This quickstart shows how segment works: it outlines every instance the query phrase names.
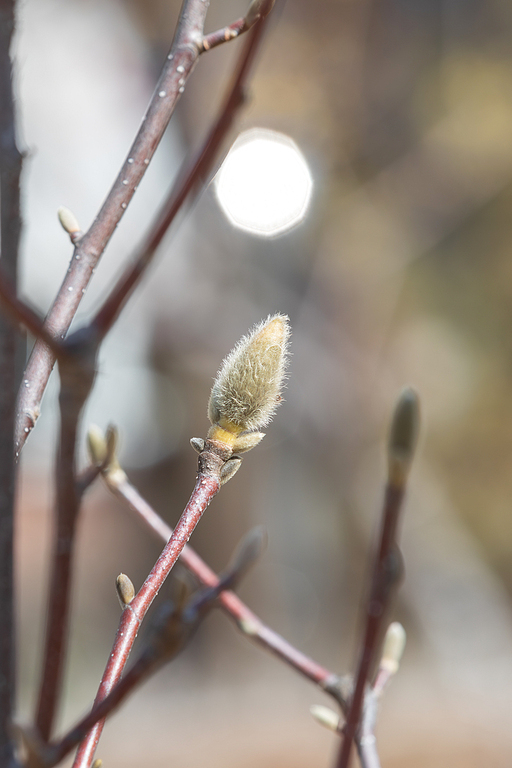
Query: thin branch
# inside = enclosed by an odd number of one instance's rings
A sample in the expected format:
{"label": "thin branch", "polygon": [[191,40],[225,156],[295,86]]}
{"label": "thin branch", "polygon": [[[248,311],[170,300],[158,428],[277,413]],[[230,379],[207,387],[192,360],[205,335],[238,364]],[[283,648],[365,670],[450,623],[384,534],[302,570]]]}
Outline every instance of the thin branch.
{"label": "thin branch", "polygon": [[[190,596],[189,584],[183,584],[177,600],[167,601],[161,606],[152,623],[149,635],[139,657],[108,695],[95,707],[57,743],[42,746],[41,753],[45,766],[50,768],[62,760],[81,740],[99,720],[103,720],[109,715],[142,683],[158,670],[164,664],[175,658],[184,648],[210,610],[216,606],[219,596],[223,590],[235,588],[261,553],[264,538],[261,533],[261,529],[254,529],[244,538],[237,549],[233,564],[224,572],[215,587],[199,590]],[[131,601],[125,605],[125,611]]]}
{"label": "thin branch", "polygon": [[[246,636],[287,664],[316,685],[338,697],[336,691],[337,676],[297,649],[272,629],[263,623],[259,617],[250,610],[236,594],[230,591],[223,591],[219,598],[220,605]],[[167,541],[172,534],[172,529],[153,509],[128,480],[123,471],[118,469],[115,473],[105,473],[105,479],[110,490],[119,498],[124,501],[143,523],[148,527],[161,539]],[[188,544],[180,554],[180,561],[205,586],[214,587],[218,585],[219,579],[215,573]]]}
{"label": "thin branch", "polygon": [[[46,320],[46,327],[49,334],[55,338],[64,338],[74,317],[93,272],[144,174],[169,122],[188,77],[191,73],[202,50],[203,27],[209,2],[201,0],[184,0],[174,41],[140,128],[115,182],[92,225],[76,245],[69,269]],[[18,394],[16,431],[16,453],[20,452],[38,417],[41,401],[55,361],[55,355],[43,342],[36,342],[24,375],[24,384]]]}
{"label": "thin branch", "polygon": [[388,477],[384,498],[378,547],[374,559],[371,588],[366,607],[366,623],[355,680],[354,691],[348,707],[341,746],[335,768],[348,768],[352,743],[358,737],[368,683],[376,664],[383,636],[383,629],[391,599],[402,574],[401,557],[396,540],[399,517],[405,492],[406,483],[416,444],[419,419],[419,405],[416,393],[408,387],[398,400],[392,423],[388,455],[389,464]]}
{"label": "thin branch", "polygon": [[[16,764],[10,726],[15,704],[15,664],[13,558],[13,529],[15,486],[14,445],[14,417],[17,385],[17,349],[20,339],[15,329],[5,318],[0,318],[0,486],[1,490],[0,499],[0,764],[7,767]],[[16,146],[16,126],[12,87],[12,68],[10,56],[10,47],[15,24],[14,11],[14,0],[1,0],[0,5],[0,237],[2,249],[1,268],[13,285],[13,296],[16,292],[19,240],[21,229],[20,202],[20,179],[22,164],[22,157]]]}
{"label": "thin branch", "polygon": [[246,32],[257,22],[265,18],[273,8],[275,0],[252,0],[245,16],[226,26],[204,36],[202,43],[203,50],[207,51],[231,40]]}
{"label": "thin branch", "polygon": [[75,456],[78,425],[81,412],[94,383],[96,365],[97,339],[85,337],[80,331],[76,340],[75,334],[63,343],[68,355],[59,360],[59,368],[61,387],[59,400],[61,425],[56,467],[56,523],[54,539],[43,665],[35,724],[40,735],[46,742],[50,738],[57,710],[62,684],[62,679],[67,647],[73,558],[76,526],[82,493],[81,489],[75,478]]}
{"label": "thin branch", "polygon": [[6,314],[15,326],[21,325],[35,337],[45,343],[51,350],[56,358],[62,355],[62,348],[59,342],[48,333],[44,325],[41,317],[24,302],[17,297],[15,288],[3,272],[3,259],[1,259],[2,268],[0,268],[0,301]]}
{"label": "thin branch", "polygon": [[194,158],[185,162],[169,195],[138,252],[92,321],[99,333],[104,336],[112,326],[125,303],[154,256],[157,249],[180,209],[189,196],[196,193],[205,186],[212,174],[222,144],[231,129],[239,109],[243,105],[247,80],[264,33],[264,19],[272,5],[271,0],[266,0],[265,13],[261,13],[261,21],[255,24],[240,54],[231,83],[228,88],[217,117],[209,131],[204,144]]}
{"label": "thin branch", "polygon": [[[207,507],[220,488],[220,472],[225,462],[231,456],[231,451],[221,444],[207,440],[205,449],[199,456],[199,469],[196,484],[189,501],[177,524],[172,535],[142,587],[123,613],[112,649],[95,701],[95,705],[99,704],[110,692],[119,680],[129,657],[134,642],[143,619],[157,594]],[[95,750],[104,726],[104,720],[100,720],[81,743],[74,761],[74,768],[88,768],[92,763]]]}

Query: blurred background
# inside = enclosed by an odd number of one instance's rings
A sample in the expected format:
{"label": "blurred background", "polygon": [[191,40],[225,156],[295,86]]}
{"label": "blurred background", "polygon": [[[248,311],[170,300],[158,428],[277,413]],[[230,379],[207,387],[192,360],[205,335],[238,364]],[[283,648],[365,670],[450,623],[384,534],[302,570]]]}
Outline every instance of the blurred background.
{"label": "blurred background", "polygon": [[[422,439],[411,479],[401,536],[406,573],[393,616],[404,624],[409,638],[402,667],[383,699],[377,733],[383,768],[509,766],[512,752],[512,258],[512,7],[504,0],[290,0],[278,3],[250,89],[250,100],[225,150],[242,132],[253,131],[238,147],[263,139],[274,143],[239,166],[223,178],[244,210],[233,213],[219,177],[172,229],[143,284],[103,346],[97,383],[83,423],[120,426],[121,459],[132,481],[170,524],[175,524],[193,486],[197,462],[188,438],[207,433],[206,403],[219,363],[242,334],[271,312],[287,313],[292,323],[292,356],[285,400],[263,442],[212,504],[193,538],[193,545],[212,567],[222,569],[242,534],[263,523],[270,537],[267,551],[240,591],[243,598],[278,632],[333,671],[350,672],[354,668],[371,543],[375,534],[385,473],[385,442],[393,403],[404,384],[414,385],[422,401]],[[28,153],[24,168],[23,293],[45,313],[60,283],[72,251],[55,215],[60,204],[72,209],[84,230],[90,225],[129,149],[168,50],[180,6],[176,0],[23,0],[18,8],[17,83],[21,143]],[[248,641],[219,613],[209,617],[184,653],[136,694],[107,726],[98,751],[107,768],[140,766],[279,768],[332,765],[338,740],[311,720],[309,705],[330,702],[317,689]],[[140,587],[161,547],[97,481],[86,497],[80,525],[71,647],[61,729],[87,710],[95,693],[119,619],[114,579],[122,570]],[[20,484],[18,542],[20,720],[30,720],[38,681],[51,517],[57,386],[55,373],[37,429],[25,448]],[[149,224],[187,151],[197,147],[214,115],[240,44],[235,40],[200,59],[160,148],[96,273],[75,323],[78,328],[106,292]],[[207,22],[208,32],[244,15],[245,2],[212,0]]]}

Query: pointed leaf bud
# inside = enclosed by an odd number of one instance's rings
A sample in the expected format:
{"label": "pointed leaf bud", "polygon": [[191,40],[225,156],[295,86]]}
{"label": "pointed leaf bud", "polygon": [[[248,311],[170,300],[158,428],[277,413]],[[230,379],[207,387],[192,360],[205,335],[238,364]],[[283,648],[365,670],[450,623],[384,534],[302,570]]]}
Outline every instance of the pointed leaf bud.
{"label": "pointed leaf bud", "polygon": [[220,475],[221,485],[223,485],[229,481],[236,473],[239,469],[242,463],[242,459],[238,457],[232,457],[224,463],[220,470]]}
{"label": "pointed leaf bud", "polygon": [[389,482],[393,485],[400,487],[404,485],[408,475],[416,446],[419,429],[419,401],[418,396],[412,388],[408,387],[402,391],[395,408],[391,427],[388,452],[388,462]]}
{"label": "pointed leaf bud", "polygon": [[340,716],[336,712],[325,706],[321,705],[312,705],[310,708],[310,713],[317,722],[331,731],[337,732],[339,729]]}
{"label": "pointed leaf bud", "polygon": [[94,424],[91,424],[87,433],[87,446],[90,459],[92,463],[97,466],[101,465],[105,460],[107,456],[107,445],[104,434],[100,427]]}
{"label": "pointed leaf bud", "polygon": [[209,418],[213,426],[209,432],[209,437],[226,443],[232,446],[241,432],[257,430],[269,423],[281,399],[280,394],[285,374],[289,333],[288,317],[281,315],[274,315],[255,327],[248,335],[243,337],[224,361],[215,381],[211,392],[208,410]]}
{"label": "pointed leaf bud", "polygon": [[123,609],[132,602],[135,596],[135,589],[133,583],[126,574],[120,573],[116,580],[116,589],[121,606]]}
{"label": "pointed leaf bud", "polygon": [[205,442],[203,438],[192,437],[190,440],[190,443],[193,449],[199,454],[203,451],[205,446]]}
{"label": "pointed leaf bud", "polygon": [[81,229],[75,216],[67,207],[61,207],[57,210],[59,221],[64,230],[69,234],[73,243],[77,238],[80,233],[81,235]]}
{"label": "pointed leaf bud", "polygon": [[406,640],[406,634],[402,625],[398,622],[392,622],[388,628],[385,637],[380,667],[387,670],[390,675],[394,675],[398,670],[401,659],[405,648]]}

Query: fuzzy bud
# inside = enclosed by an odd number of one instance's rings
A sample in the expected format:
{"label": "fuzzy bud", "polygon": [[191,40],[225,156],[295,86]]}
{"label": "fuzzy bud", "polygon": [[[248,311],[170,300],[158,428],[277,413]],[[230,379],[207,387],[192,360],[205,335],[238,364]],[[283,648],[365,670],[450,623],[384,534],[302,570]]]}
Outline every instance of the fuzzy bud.
{"label": "fuzzy bud", "polygon": [[[237,442],[241,442],[240,450],[248,450],[251,446],[251,439],[241,433],[257,430],[269,423],[281,399],[280,394],[285,374],[289,333],[288,317],[281,315],[274,315],[255,327],[248,335],[243,337],[224,361],[212,388],[208,409],[208,415],[212,425],[208,437],[228,444],[236,451],[238,447]],[[258,442],[262,435],[254,439],[254,443]]]}

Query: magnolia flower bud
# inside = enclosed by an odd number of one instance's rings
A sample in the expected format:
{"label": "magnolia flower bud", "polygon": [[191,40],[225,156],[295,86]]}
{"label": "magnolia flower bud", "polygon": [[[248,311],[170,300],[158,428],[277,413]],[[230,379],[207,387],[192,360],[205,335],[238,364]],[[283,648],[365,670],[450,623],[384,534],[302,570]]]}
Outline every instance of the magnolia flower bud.
{"label": "magnolia flower bud", "polygon": [[288,318],[283,315],[274,315],[255,327],[248,335],[243,337],[224,361],[212,388],[208,409],[208,415],[212,425],[208,437],[228,444],[236,451],[240,442],[240,450],[248,450],[261,439],[262,434],[253,439],[240,433],[257,430],[269,423],[281,399],[280,393],[285,375],[289,331]]}

